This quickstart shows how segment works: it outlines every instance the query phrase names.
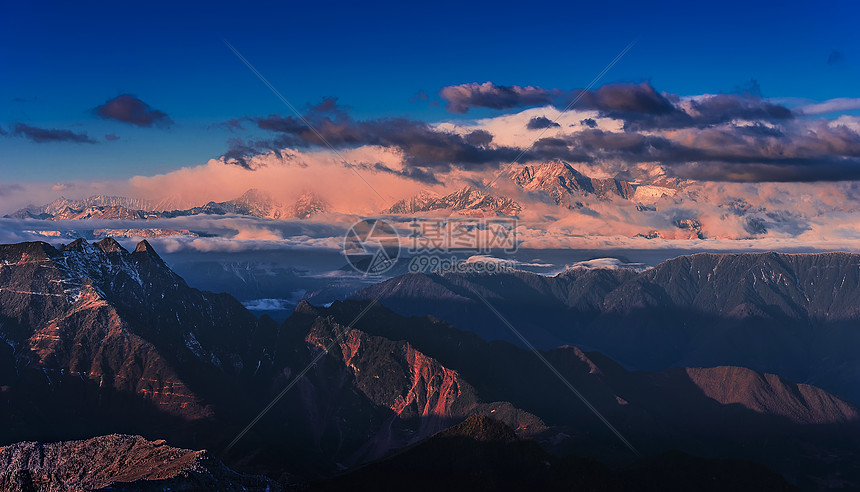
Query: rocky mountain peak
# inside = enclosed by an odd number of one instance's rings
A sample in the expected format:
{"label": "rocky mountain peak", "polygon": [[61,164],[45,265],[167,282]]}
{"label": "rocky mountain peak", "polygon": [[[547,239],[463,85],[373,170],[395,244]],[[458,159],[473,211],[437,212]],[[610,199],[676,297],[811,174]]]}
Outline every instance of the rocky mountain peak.
{"label": "rocky mountain peak", "polygon": [[103,252],[106,253],[129,253],[112,237],[107,237],[97,242],[96,241],[95,246]]}
{"label": "rocky mountain peak", "polygon": [[523,208],[513,199],[507,197],[492,195],[483,190],[472,186],[467,185],[444,196],[440,196],[426,192],[397,202],[384,213],[405,214],[438,210],[451,210],[462,215],[475,216],[510,216],[517,215]]}
{"label": "rocky mountain peak", "polygon": [[78,238],[70,243],[61,247],[61,251],[67,251],[84,252],[89,249],[89,245],[87,241],[83,238]]}
{"label": "rocky mountain peak", "polygon": [[459,424],[443,431],[437,434],[438,437],[467,437],[477,441],[502,443],[518,441],[519,438],[513,429],[504,423],[484,415],[472,415]]}
{"label": "rocky mountain peak", "polygon": [[571,208],[578,208],[582,206],[581,199],[593,196],[603,201],[617,196],[623,199],[631,199],[635,192],[634,185],[627,181],[611,178],[595,178],[584,175],[569,164],[560,160],[534,165],[527,165],[519,170],[515,169],[511,171],[510,178],[527,192],[542,192],[548,194],[556,204]]}
{"label": "rocky mountain peak", "polygon": [[155,250],[147,240],[143,240],[138,242],[136,246],[134,251],[138,253],[146,253],[156,255]]}

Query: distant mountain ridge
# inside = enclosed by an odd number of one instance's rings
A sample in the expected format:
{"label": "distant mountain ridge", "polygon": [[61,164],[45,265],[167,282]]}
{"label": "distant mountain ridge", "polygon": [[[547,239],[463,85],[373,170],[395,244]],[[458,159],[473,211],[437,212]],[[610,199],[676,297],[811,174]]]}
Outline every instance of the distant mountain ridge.
{"label": "distant mountain ridge", "polygon": [[305,219],[327,211],[328,205],[323,199],[311,192],[306,192],[299,195],[294,203],[285,205],[274,199],[268,194],[257,189],[250,189],[235,199],[222,202],[211,201],[203,205],[186,209],[166,209],[167,202],[160,203],[125,197],[93,196],[83,200],[69,200],[62,198],[42,207],[28,207],[8,215],[7,217],[16,218],[50,220],[76,220],[97,219],[120,220],[150,220],[199,215],[224,215],[228,214],[245,215],[259,218],[276,219],[298,218]]}
{"label": "distant mountain ridge", "polygon": [[[653,183],[637,183],[615,178],[595,178],[584,175],[566,162],[555,161],[532,165],[525,165],[509,171],[509,178],[527,194],[546,195],[557,205],[570,209],[582,208],[588,199],[607,200],[614,198],[651,202],[664,196],[673,196],[678,190],[680,183],[661,178],[655,178]],[[490,215],[509,216],[518,215],[525,207],[510,197],[494,195],[485,190],[468,186],[443,196],[428,192],[423,192],[410,198],[400,200],[383,213],[406,214],[439,210],[450,210],[465,215]]]}
{"label": "distant mountain ridge", "polygon": [[40,207],[36,206],[27,207],[15,213],[21,215],[29,213],[35,216],[44,215],[54,216],[65,213],[69,210],[82,210],[90,208],[120,208],[128,210],[143,210],[155,212],[165,211],[171,209],[170,200],[158,201],[117,196],[101,195],[95,195],[84,199],[77,200],[61,197],[46,205]]}
{"label": "distant mountain ridge", "polygon": [[628,270],[570,270],[550,278],[526,272],[486,273],[407,274],[364,289],[353,297],[360,299],[378,298],[385,305],[405,315],[433,315],[486,337],[521,343],[487,311],[476,292],[498,307],[532,342],[544,348],[566,343],[590,346],[637,368],[654,370],[677,366],[737,365],[779,374],[797,380],[808,381],[860,401],[860,356],[846,348],[860,344],[860,303],[860,255],[848,253],[784,254],[774,253],[718,254],[700,253],[671,259],[639,273]]}
{"label": "distant mountain ridge", "polygon": [[449,210],[457,212],[462,215],[473,216],[515,216],[522,210],[522,206],[510,198],[496,196],[471,186],[466,186],[452,193],[442,196],[425,192],[409,199],[400,200],[383,212],[390,214],[410,214],[440,210]]}
{"label": "distant mountain ridge", "polygon": [[[236,199],[219,202],[211,201],[205,204],[185,209],[170,207],[170,201],[155,202],[141,199],[98,195],[81,200],[70,200],[62,197],[47,205],[26,207],[7,216],[15,218],[31,218],[49,220],[117,219],[132,220],[145,220],[196,215],[217,215],[234,214],[273,219],[308,218],[330,210],[330,206],[315,193],[308,191],[299,195],[293,203],[281,203],[259,189],[250,189]],[[565,162],[549,162],[536,165],[527,165],[510,173],[510,179],[528,193],[546,194],[558,205],[568,208],[579,208],[583,206],[582,200],[593,198],[607,200],[614,197],[622,199],[651,201],[656,198],[673,195],[680,184],[664,179],[656,179],[654,184],[638,183],[612,178],[594,178],[586,176]],[[516,216],[523,210],[523,206],[511,197],[499,196],[473,186],[466,186],[444,195],[426,192],[398,201],[382,212],[392,214],[409,214],[442,210],[450,210],[462,215],[479,216]]]}

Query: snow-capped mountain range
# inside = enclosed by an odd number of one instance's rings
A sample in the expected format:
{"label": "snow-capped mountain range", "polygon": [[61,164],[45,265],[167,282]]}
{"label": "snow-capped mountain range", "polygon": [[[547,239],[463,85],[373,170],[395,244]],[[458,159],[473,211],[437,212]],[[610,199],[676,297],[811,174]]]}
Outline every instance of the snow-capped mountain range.
{"label": "snow-capped mountain range", "polygon": [[286,204],[279,202],[266,193],[256,189],[250,189],[236,199],[220,202],[211,201],[201,206],[178,210],[165,209],[163,203],[133,198],[97,195],[81,200],[70,200],[62,197],[44,206],[35,206],[24,208],[6,216],[12,218],[51,220],[75,220],[96,219],[129,220],[151,220],[198,215],[218,215],[237,214],[270,219],[307,218],[326,211],[328,206],[325,201],[313,193],[307,192],[299,195],[294,203]]}
{"label": "snow-capped mountain range", "polygon": [[[377,212],[386,215],[406,215],[432,212],[475,217],[529,217],[526,212],[544,209],[534,207],[558,207],[558,212],[542,211],[561,218],[574,213],[596,214],[594,207],[618,209],[631,216],[642,214],[642,227],[630,230],[627,235],[648,238],[701,239],[707,237],[707,226],[693,210],[682,210],[667,217],[648,218],[648,214],[672,207],[680,200],[697,200],[694,192],[689,191],[690,182],[669,178],[660,173],[644,174],[633,179],[616,177],[594,177],[586,175],[567,162],[555,161],[541,164],[520,166],[506,173],[504,186],[467,185],[447,194],[426,190],[398,201],[389,207]],[[46,205],[26,207],[6,216],[12,218],[54,221],[101,220],[146,221],[181,217],[235,215],[274,220],[309,219],[330,212],[355,215],[355,210],[334,209],[324,198],[312,191],[306,191],[292,198],[280,199],[258,189],[250,189],[237,198],[219,202],[213,201],[186,209],[170,209],[168,201],[160,202],[116,196],[98,195],[79,200],[60,198]],[[145,233],[147,228],[131,227],[129,233],[120,236],[161,237],[168,235],[206,235],[196,231],[180,231],[173,233],[163,227],[156,236]],[[747,228],[751,234],[767,233],[767,224],[760,221],[763,227]],[[82,230],[71,234],[95,238],[102,236]]]}
{"label": "snow-capped mountain range", "polygon": [[470,186],[466,186],[452,193],[442,196],[426,192],[421,193],[411,198],[399,201],[384,212],[391,214],[408,214],[440,210],[449,210],[457,212],[462,215],[479,216],[489,215],[512,216],[519,214],[523,207],[511,198],[492,195],[483,190]]}

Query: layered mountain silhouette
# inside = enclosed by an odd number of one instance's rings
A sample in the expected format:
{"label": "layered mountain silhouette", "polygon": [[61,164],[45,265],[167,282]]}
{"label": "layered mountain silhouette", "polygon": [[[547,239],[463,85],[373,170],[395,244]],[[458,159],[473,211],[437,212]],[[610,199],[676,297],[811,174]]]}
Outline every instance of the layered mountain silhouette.
{"label": "layered mountain silhouette", "polygon": [[[129,252],[111,238],[92,244],[79,240],[58,248],[41,242],[0,246],[0,387],[0,444],[81,440],[116,434],[140,435],[149,440],[168,439],[171,446],[220,452],[289,384],[294,385],[223,457],[228,466],[245,473],[263,473],[288,486],[323,479],[414,445],[475,415],[489,416],[556,456],[590,456],[613,466],[631,464],[635,455],[531,352],[504,342],[490,342],[431,317],[405,317],[380,306],[350,300],[318,308],[303,302],[283,324],[253,316],[232,297],[190,288],[145,241]],[[672,450],[713,458],[740,458],[760,462],[808,489],[837,477],[847,483],[857,483],[858,410],[854,405],[821,389],[741,367],[678,368],[657,372],[631,372],[600,353],[563,345],[541,354],[646,457]],[[554,288],[551,280],[523,279],[565,301],[601,315],[599,286],[609,293],[639,277],[634,272],[596,272],[577,274],[579,290]]]}
{"label": "layered mountain silhouette", "polygon": [[814,384],[854,400],[860,400],[860,357],[853,348],[859,344],[860,255],[844,253],[799,254],[756,253],[744,254],[699,254],[674,258],[645,271],[574,268],[552,277],[520,272],[490,274],[474,273],[407,274],[356,293],[356,299],[376,299],[404,315],[433,315],[474,332],[489,340],[500,339],[521,343],[484,305],[478,294],[497,307],[533,343],[543,348],[571,344],[594,348],[634,368],[659,371],[674,366],[743,366]]}

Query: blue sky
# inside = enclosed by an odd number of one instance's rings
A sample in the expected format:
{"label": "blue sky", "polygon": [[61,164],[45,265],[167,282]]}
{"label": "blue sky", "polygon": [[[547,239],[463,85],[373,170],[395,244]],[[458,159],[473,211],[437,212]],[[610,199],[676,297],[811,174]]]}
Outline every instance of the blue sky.
{"label": "blue sky", "polygon": [[[138,4],[20,2],[5,6],[0,29],[0,125],[9,134],[14,124],[84,133],[99,143],[35,142],[20,136],[0,136],[0,166],[6,181],[56,181],[72,179],[113,178],[164,172],[224,154],[232,133],[212,125],[235,117],[289,112],[221,42],[226,39],[245,55],[294,104],[300,107],[335,95],[355,119],[400,116],[430,121],[496,114],[490,110],[475,110],[462,116],[446,112],[443,104],[431,105],[443,86],[472,82],[568,89],[583,87],[626,45],[636,39],[638,43],[600,82],[649,82],[658,90],[680,95],[731,92],[755,79],[765,97],[823,100],[839,97],[860,97],[860,51],[855,31],[860,7],[856,2],[766,2],[753,7],[744,2],[722,2],[709,8],[687,2],[657,5],[646,2],[547,3],[449,2],[413,3],[244,2],[221,5],[146,2]],[[133,94],[154,109],[168,114],[173,126],[145,128],[96,117],[93,109],[119,94]],[[430,99],[412,101],[420,90]],[[120,137],[115,141],[104,141],[108,134]]]}

